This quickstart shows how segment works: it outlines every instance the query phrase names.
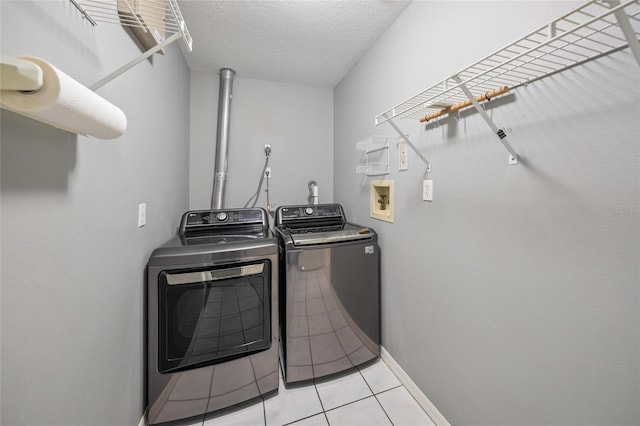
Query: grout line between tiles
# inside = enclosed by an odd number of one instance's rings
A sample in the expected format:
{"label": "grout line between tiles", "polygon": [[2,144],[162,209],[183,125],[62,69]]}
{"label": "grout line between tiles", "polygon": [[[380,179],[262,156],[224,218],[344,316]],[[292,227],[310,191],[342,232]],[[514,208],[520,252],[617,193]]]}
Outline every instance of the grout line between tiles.
{"label": "grout line between tiles", "polygon": [[375,395],[379,395],[398,388],[404,387],[404,385],[400,384],[395,386],[394,386],[390,388],[380,391],[376,393],[373,394]]}
{"label": "grout line between tiles", "polygon": [[374,394],[373,390],[366,379],[362,373],[361,369],[358,366],[358,371],[365,383],[371,392],[373,396]]}
{"label": "grout line between tiles", "polygon": [[371,397],[375,395],[368,395],[368,396],[349,402],[332,408],[328,410],[324,411],[325,413],[336,410],[343,407],[362,401]]}
{"label": "grout line between tiles", "polygon": [[387,412],[386,411],[384,407],[380,402],[375,394],[373,395],[379,405],[387,417],[392,426],[394,423]]}
{"label": "grout line between tiles", "polygon": [[326,414],[326,410],[325,410],[323,402],[316,385],[316,381],[314,379],[313,385],[319,400],[321,405],[322,410],[322,414],[323,414],[328,425],[330,426],[329,420]]}
{"label": "grout line between tiles", "polygon": [[[394,424],[389,415],[386,411],[383,405],[381,404],[376,395],[377,395],[373,390],[362,373],[362,371],[358,367],[358,371],[373,395],[373,396],[378,404],[385,414],[392,425],[394,425]],[[378,392],[381,393],[383,392]]]}
{"label": "grout line between tiles", "polygon": [[[294,421],[287,423],[286,423],[281,426],[286,426],[295,424],[303,420],[305,420],[316,416],[320,414],[324,414],[326,412],[322,411],[324,412],[314,414],[304,417],[297,419]],[[325,417],[326,419],[326,414]]]}

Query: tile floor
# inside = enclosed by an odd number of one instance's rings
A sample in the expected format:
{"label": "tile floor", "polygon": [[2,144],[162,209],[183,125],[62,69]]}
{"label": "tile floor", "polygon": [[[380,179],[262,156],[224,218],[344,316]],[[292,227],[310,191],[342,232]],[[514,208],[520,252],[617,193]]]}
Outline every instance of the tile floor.
{"label": "tile floor", "polygon": [[246,405],[236,410],[210,414],[201,419],[191,419],[186,421],[171,423],[175,426],[279,426],[287,425],[296,426],[359,426],[393,425],[398,426],[436,426],[383,361],[379,360],[357,370],[331,380],[300,387],[285,388],[281,377],[278,393]]}

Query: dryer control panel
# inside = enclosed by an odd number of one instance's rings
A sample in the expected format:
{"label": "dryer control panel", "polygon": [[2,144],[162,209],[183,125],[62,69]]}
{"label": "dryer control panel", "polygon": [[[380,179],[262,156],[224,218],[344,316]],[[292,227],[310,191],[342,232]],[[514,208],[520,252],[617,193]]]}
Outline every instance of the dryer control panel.
{"label": "dryer control panel", "polygon": [[183,235],[192,231],[199,231],[208,229],[213,230],[217,230],[229,228],[243,228],[252,229],[258,227],[268,227],[267,215],[265,210],[261,208],[247,208],[245,209],[217,210],[203,210],[186,212],[183,216],[181,221],[179,233]]}

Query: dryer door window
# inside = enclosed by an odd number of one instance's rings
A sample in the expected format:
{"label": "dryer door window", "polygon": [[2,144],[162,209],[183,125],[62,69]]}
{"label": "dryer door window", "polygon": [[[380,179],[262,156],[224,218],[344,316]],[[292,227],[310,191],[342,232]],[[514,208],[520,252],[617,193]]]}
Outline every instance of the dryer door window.
{"label": "dryer door window", "polygon": [[213,364],[267,349],[271,346],[270,300],[270,261],[264,260],[257,263],[247,263],[200,270],[165,271],[159,275],[159,344],[158,369],[160,373],[173,372]]}

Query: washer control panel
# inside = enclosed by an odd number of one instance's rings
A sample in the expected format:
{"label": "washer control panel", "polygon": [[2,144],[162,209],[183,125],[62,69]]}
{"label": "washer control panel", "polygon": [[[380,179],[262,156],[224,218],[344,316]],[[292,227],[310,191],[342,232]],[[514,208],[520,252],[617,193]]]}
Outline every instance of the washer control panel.
{"label": "washer control panel", "polygon": [[284,206],[279,208],[276,214],[276,226],[286,224],[297,223],[313,220],[324,220],[329,219],[338,220],[343,222],[346,221],[341,205],[337,204],[321,204],[318,205]]}

